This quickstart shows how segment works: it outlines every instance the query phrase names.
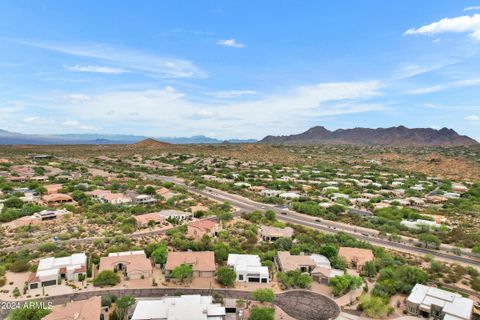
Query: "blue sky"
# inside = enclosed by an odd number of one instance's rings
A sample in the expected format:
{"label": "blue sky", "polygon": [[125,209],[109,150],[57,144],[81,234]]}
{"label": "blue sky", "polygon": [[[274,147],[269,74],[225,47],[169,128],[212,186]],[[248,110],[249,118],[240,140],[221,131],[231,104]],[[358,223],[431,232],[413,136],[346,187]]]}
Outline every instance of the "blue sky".
{"label": "blue sky", "polygon": [[315,125],[322,125],[330,129],[358,127],[385,127],[398,125],[439,128],[448,127],[480,140],[480,0],[388,0],[289,1],[285,0],[246,1],[43,1],[5,0],[0,2],[0,128],[25,133],[82,133],[86,132],[140,134],[155,136],[187,136],[201,134],[219,138],[261,138],[266,135],[299,133]]}

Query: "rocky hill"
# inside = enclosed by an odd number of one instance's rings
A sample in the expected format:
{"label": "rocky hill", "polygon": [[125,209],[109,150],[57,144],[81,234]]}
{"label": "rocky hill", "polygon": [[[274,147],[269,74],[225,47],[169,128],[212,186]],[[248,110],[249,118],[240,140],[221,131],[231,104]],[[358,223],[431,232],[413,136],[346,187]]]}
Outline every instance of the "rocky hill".
{"label": "rocky hill", "polygon": [[147,138],[147,139],[140,141],[136,143],[132,144],[132,147],[142,149],[155,149],[171,145],[170,143],[162,142],[151,138]]}
{"label": "rocky hill", "polygon": [[260,143],[273,144],[341,144],[364,145],[408,146],[449,146],[476,145],[478,142],[467,136],[460,135],[452,129],[444,128],[439,130],[428,128],[415,128],[411,129],[403,126],[373,129],[367,128],[339,129],[331,131],[322,126],[316,126],[302,133],[288,136],[268,136],[261,140]]}

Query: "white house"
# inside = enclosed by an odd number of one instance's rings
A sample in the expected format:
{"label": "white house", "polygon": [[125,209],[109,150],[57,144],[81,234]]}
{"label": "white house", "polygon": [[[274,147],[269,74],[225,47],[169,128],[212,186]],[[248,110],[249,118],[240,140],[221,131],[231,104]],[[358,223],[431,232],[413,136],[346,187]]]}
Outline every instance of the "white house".
{"label": "white house", "polygon": [[133,202],[137,204],[153,204],[157,202],[157,199],[150,195],[142,194],[141,195],[137,195],[133,197]]}
{"label": "white house", "polygon": [[185,212],[177,210],[163,210],[159,212],[159,214],[162,218],[166,220],[168,219],[172,219],[180,221],[182,221],[190,219],[194,215],[190,212]]}
{"label": "white house", "polygon": [[224,306],[213,302],[212,296],[188,295],[181,295],[183,296],[166,297],[159,299],[138,300],[135,307],[131,320],[168,320],[172,319],[179,320],[220,320],[225,319],[226,311]]}
{"label": "white house", "polygon": [[40,260],[36,273],[31,275],[28,281],[29,287],[31,289],[58,284],[61,279],[64,279],[72,281],[79,280],[80,275],[86,276],[87,268],[86,266],[87,258],[84,253],[78,253],[67,257],[56,258],[52,257],[45,258]]}
{"label": "white house", "polygon": [[263,196],[271,197],[273,196],[277,196],[282,193],[282,192],[278,190],[265,189],[261,191],[260,190],[260,194]]}
{"label": "white house", "polygon": [[416,284],[406,301],[407,312],[413,315],[418,315],[426,318],[431,317],[436,319],[453,320],[470,320],[472,316],[473,302],[471,299],[465,298],[456,293],[420,284]]}
{"label": "white house", "polygon": [[269,283],[269,272],[268,267],[261,265],[261,261],[259,255],[237,254],[229,254],[228,257],[227,265],[232,268],[236,272],[237,276],[236,281],[243,282],[248,282]]}
{"label": "white house", "polygon": [[296,199],[300,198],[300,195],[296,193],[292,192],[288,192],[284,193],[282,193],[278,196],[281,198],[286,199]]}
{"label": "white house", "polygon": [[438,228],[442,226],[434,221],[419,219],[414,221],[408,220],[401,220],[400,224],[410,229],[417,230],[422,228],[422,227],[434,229]]}

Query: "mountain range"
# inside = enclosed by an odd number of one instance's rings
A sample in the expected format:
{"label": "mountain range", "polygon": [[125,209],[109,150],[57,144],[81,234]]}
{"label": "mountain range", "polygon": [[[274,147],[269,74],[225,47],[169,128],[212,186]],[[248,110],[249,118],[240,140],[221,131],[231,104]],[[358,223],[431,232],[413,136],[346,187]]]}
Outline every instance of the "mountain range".
{"label": "mountain range", "polygon": [[479,143],[468,136],[460,135],[452,129],[444,128],[438,130],[430,128],[415,128],[411,129],[404,126],[372,129],[368,128],[339,129],[331,131],[322,126],[315,126],[302,133],[286,136],[268,136],[261,140],[260,143],[271,144],[341,144],[364,145],[412,146],[451,146],[474,145]]}
{"label": "mountain range", "polygon": [[[151,138],[146,136],[136,135],[106,134],[65,134],[53,135],[25,134],[0,130],[0,145],[4,145],[8,144],[15,145],[23,144],[42,145],[65,144],[132,144]],[[163,142],[174,144],[216,144],[225,142],[226,141],[201,135],[195,136],[187,137],[153,137],[153,139]],[[253,139],[230,139],[228,143],[253,143],[258,140]]]}
{"label": "mountain range", "polygon": [[[258,143],[267,144],[341,144],[364,145],[411,146],[450,146],[475,145],[479,143],[468,136],[460,135],[452,129],[444,128],[438,130],[429,128],[408,128],[401,126],[386,128],[378,128],[374,129],[366,128],[340,129],[331,131],[322,126],[315,126],[302,133],[285,136],[267,136]],[[201,135],[186,137],[150,137],[139,135],[101,134],[63,134],[53,135],[25,134],[6,131],[0,129],[0,144],[9,144],[13,145],[24,144],[38,145],[67,144],[134,144],[151,138],[157,141],[173,144],[203,144],[236,143],[254,143],[258,140],[250,139],[240,139],[222,140]]]}

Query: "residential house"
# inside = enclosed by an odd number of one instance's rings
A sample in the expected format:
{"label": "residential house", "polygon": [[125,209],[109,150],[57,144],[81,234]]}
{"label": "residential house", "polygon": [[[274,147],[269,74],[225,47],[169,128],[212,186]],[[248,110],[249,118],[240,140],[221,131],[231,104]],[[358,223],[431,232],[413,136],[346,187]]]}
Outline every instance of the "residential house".
{"label": "residential house", "polygon": [[103,202],[112,204],[117,205],[127,204],[132,202],[131,198],[123,194],[119,193],[108,193],[110,194],[106,194],[98,198]]}
{"label": "residential house", "polygon": [[165,265],[165,275],[168,277],[173,269],[183,264],[187,264],[191,266],[193,271],[193,276],[198,277],[214,277],[216,268],[214,252],[212,251],[195,252],[191,251],[185,252],[169,252],[167,256],[167,261]]}
{"label": "residential house", "polygon": [[165,218],[160,215],[159,212],[153,212],[155,213],[150,213],[133,216],[133,217],[138,225],[143,226],[147,225],[152,221],[156,224],[160,224],[165,222]]}
{"label": "residential house", "polygon": [[59,190],[62,189],[62,185],[60,184],[48,184],[50,185],[46,185],[42,186],[46,189],[46,194],[54,194],[59,193]]}
{"label": "residential house", "polygon": [[250,282],[265,283],[269,283],[269,272],[268,267],[261,265],[261,261],[259,255],[237,254],[229,254],[228,256],[227,265],[232,268],[235,272],[237,276],[236,281],[241,282]]}
{"label": "residential house", "polygon": [[457,183],[453,183],[451,188],[454,192],[458,192],[462,193],[468,191],[468,188],[465,186],[461,184]]}
{"label": "residential house", "polygon": [[68,204],[72,204],[74,203],[73,199],[70,195],[64,194],[55,193],[53,194],[49,194],[42,197],[43,202],[47,204],[48,205],[57,205]]}
{"label": "residential house", "polygon": [[283,199],[290,200],[299,199],[300,197],[301,196],[297,193],[293,192],[287,192],[279,194],[279,197]]}
{"label": "residential house", "polygon": [[441,224],[439,224],[434,221],[419,219],[415,220],[403,220],[399,223],[409,229],[418,230],[423,228],[430,229],[437,229],[441,227]]}
{"label": "residential house", "polygon": [[279,190],[265,189],[261,191],[260,190],[260,195],[267,197],[272,197],[277,196],[283,192]]}
{"label": "residential house", "polygon": [[122,271],[128,279],[137,279],[148,278],[152,276],[153,270],[152,263],[146,256],[145,252],[140,250],[141,251],[131,251],[125,252],[111,253],[106,257],[100,258],[99,269],[99,273],[105,270],[118,271]]}
{"label": "residential house", "polygon": [[198,220],[188,224],[187,227],[187,235],[197,240],[201,239],[205,235],[210,237],[214,237],[218,235],[218,234],[222,229],[221,225],[215,221],[209,220]]}
{"label": "residential house", "polygon": [[250,191],[258,193],[263,191],[267,188],[263,186],[252,186],[250,187],[249,188]]}
{"label": "residential house", "polygon": [[158,299],[138,300],[135,307],[131,320],[188,320],[225,320],[226,312],[225,308],[220,305],[222,304],[213,303],[213,299],[211,296],[189,295],[183,295],[181,296],[165,297]]}
{"label": "residential house", "polygon": [[290,227],[281,228],[269,226],[262,226],[260,230],[260,234],[263,241],[269,241],[273,242],[280,238],[292,238],[293,234],[293,229]]}
{"label": "residential house", "polygon": [[132,198],[133,202],[136,204],[148,205],[157,203],[158,201],[156,198],[150,195],[140,194],[142,195],[136,195],[133,197]]}
{"label": "residential house", "polygon": [[372,250],[368,249],[356,248],[344,247],[340,247],[339,250],[338,255],[346,259],[350,266],[358,270],[360,270],[366,262],[374,260],[374,256]]}
{"label": "residential house", "polygon": [[453,320],[469,320],[472,318],[473,302],[471,299],[465,298],[456,293],[420,284],[416,284],[406,300],[406,309],[408,313],[417,316],[421,316],[425,318],[433,317],[434,319]]}
{"label": "residential house", "polygon": [[53,220],[57,218],[66,214],[71,214],[73,213],[65,209],[58,209],[56,210],[45,210],[38,212],[34,213],[33,216],[35,218],[40,219],[40,221]]}
{"label": "residential house", "polygon": [[163,210],[159,212],[160,216],[167,220],[174,219],[172,220],[182,221],[189,220],[191,219],[193,215],[191,212],[187,212],[176,210]]}
{"label": "residential house", "polygon": [[166,200],[170,199],[171,198],[176,195],[175,193],[164,187],[161,188],[156,190],[156,194],[161,196]]}
{"label": "residential house", "polygon": [[287,251],[278,251],[275,260],[276,265],[279,271],[286,272],[297,270],[308,273],[312,276],[313,279],[319,282],[328,282],[329,279],[338,275],[342,275],[345,273],[341,270],[333,269],[331,266],[330,261],[324,256],[318,254],[306,255],[292,255]]}
{"label": "residential house", "polygon": [[79,280],[79,277],[86,276],[87,268],[87,256],[83,253],[78,253],[67,257],[55,258],[51,257],[40,259],[36,273],[31,274],[28,280],[29,289],[35,289],[47,286],[56,285],[63,279],[74,281]]}
{"label": "residential house", "polygon": [[102,312],[101,300],[101,296],[95,296],[85,300],[72,301],[65,304],[57,305],[51,309],[51,313],[42,318],[42,320],[100,320]]}

